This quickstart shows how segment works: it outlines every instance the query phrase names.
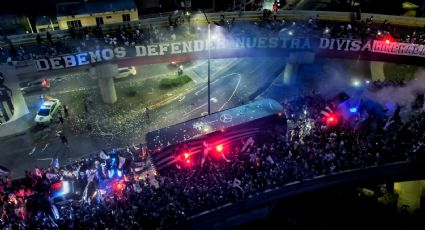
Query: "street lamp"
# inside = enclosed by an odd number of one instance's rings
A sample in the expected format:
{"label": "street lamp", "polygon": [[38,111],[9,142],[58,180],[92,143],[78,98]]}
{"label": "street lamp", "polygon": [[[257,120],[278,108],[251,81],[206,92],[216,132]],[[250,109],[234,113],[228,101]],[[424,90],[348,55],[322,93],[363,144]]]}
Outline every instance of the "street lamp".
{"label": "street lamp", "polygon": [[210,27],[211,27],[210,21],[209,21],[205,12],[203,12],[204,15],[208,24],[208,84],[208,114],[209,116],[211,112],[210,97],[210,62],[211,54],[210,50],[211,46],[211,31]]}

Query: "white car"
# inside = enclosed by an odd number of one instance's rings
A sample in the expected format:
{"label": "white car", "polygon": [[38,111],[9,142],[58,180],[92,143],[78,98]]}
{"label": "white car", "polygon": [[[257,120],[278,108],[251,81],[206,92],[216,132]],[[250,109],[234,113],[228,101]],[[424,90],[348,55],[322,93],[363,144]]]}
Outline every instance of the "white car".
{"label": "white car", "polygon": [[58,112],[60,112],[61,104],[59,100],[57,99],[47,99],[42,105],[37,113],[35,118],[34,121],[39,125],[46,125],[50,124],[53,119]]}
{"label": "white car", "polygon": [[118,79],[126,78],[131,76],[135,76],[137,73],[137,71],[135,67],[133,66],[129,67],[126,67],[118,68],[118,75],[113,78]]}

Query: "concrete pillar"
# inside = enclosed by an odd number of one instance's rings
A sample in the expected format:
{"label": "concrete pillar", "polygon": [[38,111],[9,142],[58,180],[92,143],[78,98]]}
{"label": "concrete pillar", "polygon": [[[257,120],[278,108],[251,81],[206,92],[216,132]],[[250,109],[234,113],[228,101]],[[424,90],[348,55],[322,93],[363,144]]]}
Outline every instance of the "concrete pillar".
{"label": "concrete pillar", "polygon": [[117,65],[114,65],[106,63],[107,64],[98,64],[90,70],[92,75],[93,76],[94,76],[98,79],[98,83],[101,96],[104,103],[111,104],[115,103],[117,100],[116,92],[113,77],[117,75],[118,74],[118,70]]}
{"label": "concrete pillar", "polygon": [[117,100],[117,98],[113,78],[100,78],[98,79],[99,87],[100,91],[103,102],[108,104],[112,104],[116,102]]}
{"label": "concrete pillar", "polygon": [[284,85],[288,85],[292,83],[294,78],[296,78],[298,72],[299,64],[291,63],[287,63],[285,66],[285,68],[283,74],[283,83]]}
{"label": "concrete pillar", "polygon": [[384,67],[385,62],[371,61],[370,64],[371,75],[371,79],[374,81],[379,81],[377,80],[383,81],[385,80]]}
{"label": "concrete pillar", "polygon": [[422,185],[421,181],[405,181],[407,182],[402,182],[394,183],[394,190],[399,194],[398,201],[397,205],[399,209],[405,206],[407,207],[407,211],[411,212],[411,213],[419,208],[420,208],[420,204],[422,192]]}
{"label": "concrete pillar", "polygon": [[294,78],[296,78],[298,73],[299,64],[310,64],[314,62],[315,58],[315,54],[316,53],[307,51],[308,52],[302,51],[304,52],[292,52],[287,56],[286,65],[283,74],[283,85],[287,85],[292,83]]}
{"label": "concrete pillar", "polygon": [[11,101],[10,101],[13,106],[13,115],[9,107],[7,102],[4,102],[4,105],[8,113],[10,119],[6,122],[12,122],[28,114],[29,114],[29,110],[25,100],[19,86],[19,81],[16,70],[14,66],[6,65],[0,65],[0,71],[3,75],[5,80],[3,85],[6,86],[12,91]]}

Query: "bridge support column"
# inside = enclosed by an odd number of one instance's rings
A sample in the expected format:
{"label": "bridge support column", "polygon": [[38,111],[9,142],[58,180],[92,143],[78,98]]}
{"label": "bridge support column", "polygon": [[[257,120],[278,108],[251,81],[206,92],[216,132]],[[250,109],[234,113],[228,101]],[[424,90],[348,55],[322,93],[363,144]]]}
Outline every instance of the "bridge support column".
{"label": "bridge support column", "polygon": [[379,81],[377,80],[383,81],[385,80],[384,67],[384,62],[372,61],[370,63],[371,75],[371,79],[374,81]]}
{"label": "bridge support column", "polygon": [[113,77],[117,75],[118,74],[118,70],[117,65],[105,64],[99,64],[94,67],[92,67],[90,71],[92,76],[97,78],[98,79],[98,83],[101,96],[104,103],[111,104],[115,103],[117,100],[116,92]]}
{"label": "bridge support column", "polygon": [[2,66],[0,71],[2,75],[0,82],[0,108],[0,114],[4,117],[0,119],[2,123],[8,122],[12,122],[30,113],[25,100],[19,86],[19,82],[16,70],[14,66],[5,65],[7,66]]}
{"label": "bridge support column", "polygon": [[420,204],[422,192],[422,182],[420,181],[405,181],[407,182],[402,182],[394,183],[394,189],[399,195],[397,205],[399,209],[403,208],[407,208],[407,211],[411,212],[411,213],[419,208],[420,208]]}
{"label": "bridge support column", "polygon": [[283,77],[282,81],[284,85],[286,85],[291,84],[298,74],[299,65],[302,64],[309,64],[314,62],[315,57],[315,53],[311,52],[293,52],[288,55],[286,62],[286,65],[283,73]]}
{"label": "bridge support column", "polygon": [[288,85],[292,83],[294,78],[296,78],[298,72],[299,64],[291,63],[287,63],[284,70],[283,77],[282,81],[284,85]]}

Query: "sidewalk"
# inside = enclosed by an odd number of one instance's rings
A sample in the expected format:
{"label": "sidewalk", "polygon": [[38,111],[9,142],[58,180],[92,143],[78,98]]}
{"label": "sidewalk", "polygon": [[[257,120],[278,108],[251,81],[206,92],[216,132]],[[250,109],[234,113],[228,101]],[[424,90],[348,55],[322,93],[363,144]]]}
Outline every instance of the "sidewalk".
{"label": "sidewalk", "polygon": [[17,136],[23,135],[28,132],[33,125],[34,120],[33,122],[34,117],[32,114],[28,113],[29,114],[24,115],[17,119],[13,121],[10,121],[1,125],[0,128],[0,141],[5,140],[3,139],[11,138]]}
{"label": "sidewalk", "polygon": [[25,170],[31,170],[36,166],[42,168],[49,168],[55,156],[58,157],[60,166],[64,166],[91,154],[98,154],[101,149],[108,149],[108,140],[101,138],[95,138],[87,136],[74,136],[72,137],[67,137],[68,141],[68,147],[61,143],[60,139],[58,138],[52,140],[48,143],[42,146],[35,147],[28,141],[24,141],[23,139],[28,137],[22,137],[22,139],[5,141],[0,142],[0,148],[3,149],[0,155],[0,164],[7,167],[12,171],[11,176],[13,180],[24,176]]}

